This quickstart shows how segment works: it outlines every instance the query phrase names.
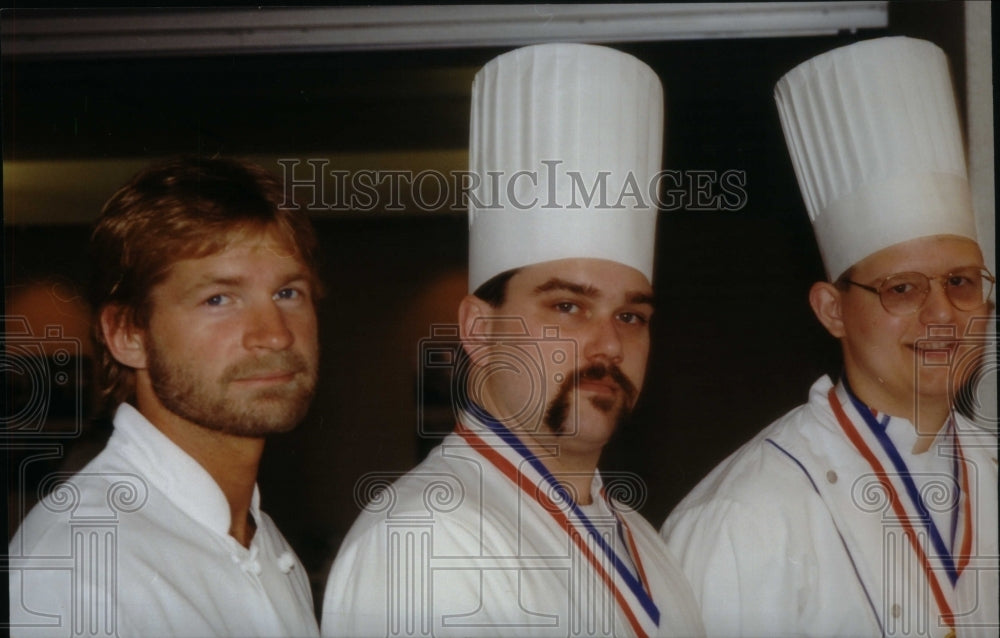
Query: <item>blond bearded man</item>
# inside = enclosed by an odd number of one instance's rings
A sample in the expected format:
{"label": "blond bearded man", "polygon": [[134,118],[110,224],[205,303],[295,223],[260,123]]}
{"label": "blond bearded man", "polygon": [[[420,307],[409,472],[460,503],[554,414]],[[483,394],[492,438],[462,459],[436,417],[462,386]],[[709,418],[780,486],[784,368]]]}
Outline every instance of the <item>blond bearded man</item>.
{"label": "blond bearded man", "polygon": [[267,435],[293,429],[304,416],[316,384],[318,349],[315,301],[319,289],[314,257],[316,239],[304,212],[282,209],[282,184],[258,166],[233,160],[185,158],[150,167],[122,187],[105,205],[90,242],[94,261],[92,300],[103,391],[116,408],[113,434],[103,452],[31,511],[9,546],[12,635],[231,636],[304,636],[318,634],[307,575],[297,557],[260,505],[256,476]]}

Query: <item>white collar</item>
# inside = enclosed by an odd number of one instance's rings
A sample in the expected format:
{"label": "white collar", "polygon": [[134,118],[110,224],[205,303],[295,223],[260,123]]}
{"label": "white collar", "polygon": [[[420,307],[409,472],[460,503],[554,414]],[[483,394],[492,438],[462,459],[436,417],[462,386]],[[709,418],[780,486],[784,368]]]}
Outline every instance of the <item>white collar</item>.
{"label": "white collar", "polygon": [[950,475],[952,471],[953,457],[955,453],[954,447],[953,428],[949,421],[939,430],[930,446],[923,452],[914,454],[913,450],[918,438],[916,428],[909,420],[896,417],[891,417],[886,429],[886,433],[898,452],[912,472],[930,473],[939,472]]}
{"label": "white collar", "polygon": [[[123,457],[135,464],[144,476],[153,483],[150,487],[159,491],[178,508],[216,533],[235,542],[229,534],[231,519],[229,503],[221,489],[208,472],[198,462],[172,441],[130,404],[122,403],[117,409],[114,419],[114,432],[108,444],[108,449],[116,448]],[[259,506],[260,497],[258,488],[255,484],[250,507],[250,511],[259,529],[261,521]]]}
{"label": "white collar", "polygon": [[[954,452],[953,425],[947,423],[940,429],[932,443],[926,451],[916,454],[912,451],[917,442],[917,430],[913,422],[905,418],[879,412],[875,419],[880,423],[885,422],[885,434],[912,472],[940,472],[951,475]],[[843,380],[836,385],[837,396],[845,406],[851,399]],[[870,409],[860,398],[859,401],[866,409]],[[957,420],[959,416],[955,415],[953,420],[950,416],[949,421]]]}
{"label": "white collar", "polygon": [[[462,409],[459,414],[459,421],[475,433],[485,442],[491,445],[506,445],[489,427],[482,422],[482,417],[467,409]],[[599,469],[595,468],[590,488],[590,495],[593,503],[603,502],[604,498],[601,493],[604,485]],[[501,424],[490,415],[495,423],[499,424],[524,444],[524,440],[521,434]],[[545,465],[547,470],[551,471],[545,463],[544,457],[533,451],[531,452]],[[558,440],[554,438],[552,446],[558,445]]]}

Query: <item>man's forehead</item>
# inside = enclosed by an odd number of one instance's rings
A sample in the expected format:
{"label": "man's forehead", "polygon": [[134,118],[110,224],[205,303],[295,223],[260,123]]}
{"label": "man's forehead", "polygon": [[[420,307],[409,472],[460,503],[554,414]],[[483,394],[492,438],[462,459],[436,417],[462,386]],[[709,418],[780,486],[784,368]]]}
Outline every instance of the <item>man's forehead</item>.
{"label": "man's forehead", "polygon": [[163,282],[172,280],[179,276],[190,279],[196,276],[200,280],[224,277],[232,279],[239,277],[241,273],[234,270],[235,266],[233,260],[245,256],[263,255],[276,257],[283,263],[282,270],[289,276],[299,273],[308,277],[309,268],[295,247],[275,232],[265,229],[238,229],[222,234],[195,247],[187,254],[179,256],[170,263],[165,272]]}
{"label": "man's forehead", "polygon": [[854,277],[877,277],[905,271],[914,271],[929,274],[940,274],[957,267],[983,265],[982,251],[976,242],[968,238],[951,235],[932,235],[911,240],[890,246],[870,255],[856,264],[854,270]]}
{"label": "man's forehead", "polygon": [[284,235],[273,224],[263,228],[253,227],[233,229],[224,236],[224,242],[220,248],[220,252],[230,250],[248,249],[265,250],[280,256],[299,257],[299,251],[292,240]]}
{"label": "man's forehead", "polygon": [[604,297],[608,298],[644,296],[652,299],[652,288],[645,276],[637,270],[628,266],[608,260],[588,259],[569,259],[545,262],[524,267],[512,278],[513,292],[535,296],[554,291],[573,293],[589,297]]}
{"label": "man's forehead", "polygon": [[188,250],[179,253],[171,266],[183,261],[205,260],[243,253],[256,253],[270,254],[277,257],[294,259],[303,262],[300,252],[292,241],[284,237],[275,229],[271,227],[260,228],[252,226],[234,228],[217,234],[213,237],[206,237],[202,242],[192,243]]}

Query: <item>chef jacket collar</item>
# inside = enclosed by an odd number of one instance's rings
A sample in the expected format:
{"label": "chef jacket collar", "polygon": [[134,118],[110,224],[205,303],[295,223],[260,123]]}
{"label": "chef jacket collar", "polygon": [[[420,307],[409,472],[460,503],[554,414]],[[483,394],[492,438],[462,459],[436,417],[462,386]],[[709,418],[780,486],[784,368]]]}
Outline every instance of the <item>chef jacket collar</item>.
{"label": "chef jacket collar", "polygon": [[[117,409],[114,419],[115,431],[108,445],[119,445],[124,456],[141,468],[154,488],[181,510],[219,535],[230,538],[231,518],[229,503],[221,489],[204,467],[171,440],[130,404],[122,403]],[[259,529],[261,523],[259,489],[255,483],[250,508],[250,512]]]}
{"label": "chef jacket collar", "polygon": [[[494,417],[484,408],[470,400],[467,406],[460,410],[459,421],[468,428],[476,433],[484,442],[492,447],[502,446],[510,447],[510,439],[503,436],[500,432],[508,432],[521,446],[525,445],[521,437],[517,431],[513,430]],[[601,493],[604,486],[600,471],[595,469],[590,488],[590,495],[593,502],[603,500]],[[533,458],[537,458],[544,466],[544,461],[534,452],[529,452]],[[527,446],[523,447],[527,452]]]}

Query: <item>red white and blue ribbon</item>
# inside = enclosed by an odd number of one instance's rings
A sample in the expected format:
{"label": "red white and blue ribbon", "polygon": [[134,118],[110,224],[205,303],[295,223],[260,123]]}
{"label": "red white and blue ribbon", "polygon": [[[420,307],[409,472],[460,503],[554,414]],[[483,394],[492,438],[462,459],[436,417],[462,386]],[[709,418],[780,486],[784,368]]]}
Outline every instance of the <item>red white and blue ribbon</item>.
{"label": "red white and blue ribbon", "polygon": [[[921,496],[915,481],[903,458],[887,434],[890,416],[884,415],[881,421],[871,409],[854,396],[845,379],[844,384],[849,400],[846,406],[842,405],[834,388],[829,389],[828,398],[839,423],[847,437],[870,466],[886,493],[895,516],[916,555],[946,624],[954,629],[954,615],[945,592],[948,585],[953,589],[969,562],[972,544],[972,518],[968,467],[952,425],[948,425],[955,452],[953,467],[955,481],[960,487],[960,497],[952,519],[952,543],[946,543]],[[938,574],[944,574],[948,581],[942,582]],[[923,531],[923,543],[918,531]]]}
{"label": "red white and blue ribbon", "polygon": [[[558,482],[541,460],[511,431],[476,406],[471,406],[464,419],[469,425],[459,422],[455,430],[468,444],[515,484],[521,491],[538,504],[567,534],[613,596],[627,623],[638,637],[656,635],[661,613],[651,596],[639,554],[630,530],[602,488],[601,495],[608,503],[608,509],[616,516],[621,548],[614,547],[575,502],[567,488]],[[486,431],[476,431],[479,425]]]}

